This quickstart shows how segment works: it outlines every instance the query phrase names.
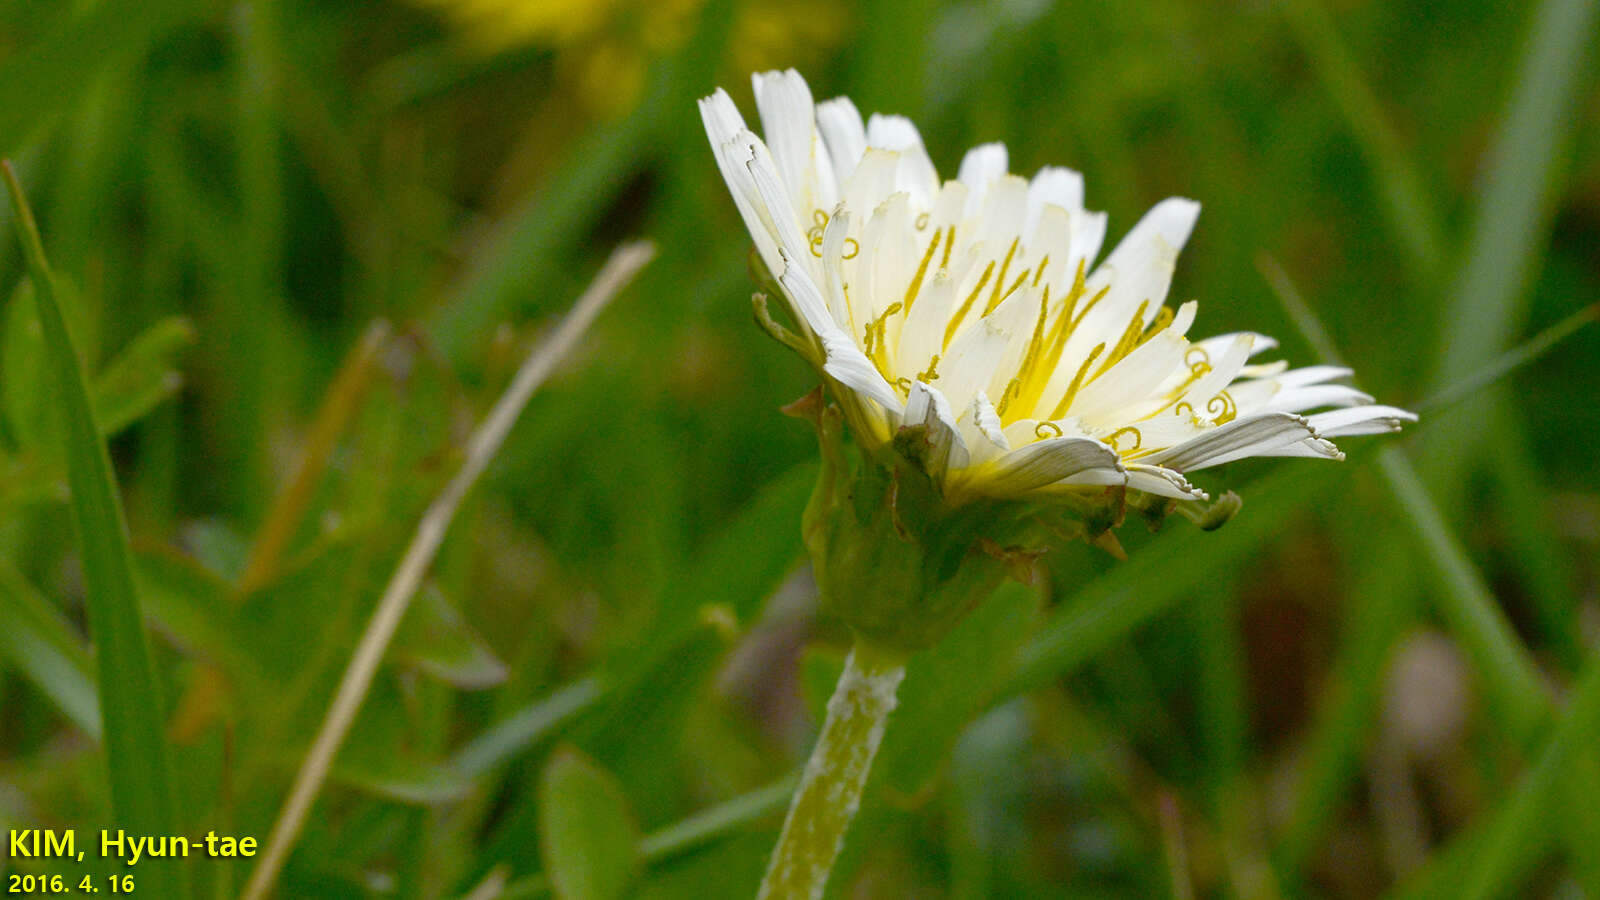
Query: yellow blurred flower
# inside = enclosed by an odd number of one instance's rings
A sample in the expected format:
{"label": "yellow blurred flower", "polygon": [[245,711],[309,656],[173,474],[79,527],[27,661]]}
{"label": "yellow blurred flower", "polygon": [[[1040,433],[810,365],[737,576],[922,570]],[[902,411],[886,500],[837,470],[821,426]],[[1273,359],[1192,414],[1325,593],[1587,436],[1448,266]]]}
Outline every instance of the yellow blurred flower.
{"label": "yellow blurred flower", "polygon": [[[477,52],[491,54],[525,46],[550,48],[558,52],[557,68],[565,90],[570,91],[584,108],[598,115],[612,115],[631,108],[641,94],[650,60],[679,47],[696,27],[706,0],[426,0],[411,0],[418,5],[437,10],[459,29],[467,44]],[[847,22],[846,8],[840,0],[820,0],[802,5],[769,0],[755,0],[737,5],[729,43],[730,65],[738,72],[810,62],[842,40]]]}

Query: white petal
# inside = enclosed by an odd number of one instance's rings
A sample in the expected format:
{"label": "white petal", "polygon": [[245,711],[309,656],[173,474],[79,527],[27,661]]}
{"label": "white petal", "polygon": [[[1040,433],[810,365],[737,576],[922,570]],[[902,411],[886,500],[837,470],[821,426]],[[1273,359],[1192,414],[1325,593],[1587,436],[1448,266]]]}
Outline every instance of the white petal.
{"label": "white petal", "polygon": [[890,150],[901,153],[903,160],[896,189],[909,192],[918,206],[925,207],[930,206],[939,186],[938,176],[919,134],[913,123],[906,117],[874,114],[868,122],[866,140],[868,146]]}
{"label": "white petal", "polygon": [[[981,491],[994,496],[1014,496],[1097,469],[1118,474],[1114,483],[1121,483],[1121,466],[1115,452],[1099,441],[1078,437],[1061,437],[1042,440],[1013,450],[997,458],[981,471]],[[1109,477],[1102,472],[1100,478]]]}
{"label": "white petal", "polygon": [[819,150],[815,126],[815,109],[809,88],[797,71],[791,69],[783,72],[756,73],[752,77],[753,87],[765,137],[790,196],[791,204],[797,211],[807,215],[814,209],[831,210],[837,202],[837,189],[830,159]]}
{"label": "white petal", "polygon": [[861,350],[842,332],[835,331],[821,336],[827,359],[823,370],[844,386],[875,401],[888,413],[899,415],[903,408],[903,402]]}
{"label": "white petal", "polygon": [[[1087,280],[1088,297],[1106,288],[1106,296],[1084,315],[1083,322],[1069,341],[1064,359],[1083,359],[1100,342],[1114,345],[1141,303],[1148,303],[1152,315],[1166,298],[1178,255],[1191,232],[1199,211],[1199,204],[1182,198],[1169,198],[1153,207],[1093,272]],[[1065,388],[1070,373],[1061,379],[1060,390]]]}
{"label": "white petal", "polygon": [[1005,436],[1000,418],[992,403],[984,392],[978,392],[967,414],[959,420],[962,437],[971,453],[973,464],[981,464],[1011,449],[1010,443]]}
{"label": "white petal", "polygon": [[[1074,399],[1070,412],[1092,426],[1110,426],[1118,416],[1137,418],[1160,406],[1164,401],[1152,400],[1156,388],[1169,379],[1173,370],[1182,367],[1188,343],[1184,338],[1196,315],[1197,305],[1194,300],[1181,305],[1171,324],[1131,352],[1103,374],[1082,388]],[[1132,409],[1137,406],[1149,408]]]}
{"label": "white petal", "polygon": [[1013,339],[1013,333],[993,316],[980,318],[977,323],[963,329],[951,344],[939,366],[941,388],[957,403],[967,404],[977,391],[990,388],[997,375],[997,370]]}
{"label": "white petal", "polygon": [[[1184,401],[1191,405],[1196,415],[1213,421],[1227,411],[1229,404],[1220,395],[1233,381],[1249,356],[1254,336],[1248,333],[1241,333],[1235,336],[1233,343],[1223,354],[1210,360],[1212,369],[1192,384],[1184,394]],[[1237,416],[1237,403],[1233,409]]]}
{"label": "white petal", "polygon": [[1027,235],[1024,240],[1030,256],[1042,264],[1048,261],[1040,278],[1041,283],[1050,284],[1058,302],[1051,305],[1058,308],[1076,271],[1076,264],[1071,261],[1072,231],[1072,216],[1064,209],[1053,204],[1046,204],[1030,222]]}
{"label": "white petal", "polygon": [[[1367,405],[1375,402],[1373,397],[1350,386],[1334,384],[1321,384],[1280,391],[1261,407],[1261,411],[1300,412],[1326,406],[1338,406],[1343,407]],[[1234,387],[1229,390],[1242,407],[1243,402],[1239,397],[1239,387]]]}
{"label": "white petal", "polygon": [[1344,367],[1325,365],[1317,365],[1290,370],[1275,377],[1278,382],[1285,387],[1297,387],[1321,383],[1353,375],[1353,370]]}
{"label": "white petal", "polygon": [[853,308],[846,287],[849,280],[844,270],[847,266],[852,273],[856,268],[854,258],[859,258],[859,243],[853,259],[845,260],[844,243],[851,233],[852,217],[848,209],[841,205],[825,226],[820,253],[822,266],[825,277],[825,297],[836,324],[852,336],[862,330],[869,313],[863,302],[860,308]]}
{"label": "white petal", "polygon": [[991,182],[1007,173],[1008,158],[1006,149],[1002,143],[991,143],[975,147],[967,152],[958,170],[958,179],[969,188],[968,200],[964,214],[969,217],[976,215],[982,208],[982,203]]}
{"label": "white petal", "polygon": [[1208,357],[1215,357],[1225,352],[1241,334],[1250,334],[1254,340],[1251,351],[1252,356],[1279,347],[1278,341],[1266,335],[1253,332],[1234,332],[1208,338],[1194,342],[1194,346],[1204,351]]}
{"label": "white petal", "polygon": [[753,155],[752,146],[760,143],[760,139],[746,129],[742,117],[726,92],[719,88],[714,94],[698,101],[702,120],[713,150],[713,156],[762,259],[769,270],[775,273],[782,271],[775,225],[746,167]]}
{"label": "white petal", "polygon": [[1308,416],[1307,420],[1318,433],[1326,437],[1378,434],[1399,431],[1404,423],[1415,422],[1418,418],[1415,413],[1390,406],[1372,405],[1329,411]]}
{"label": "white petal", "polygon": [[1192,200],[1174,197],[1166,199],[1152,207],[1128,233],[1102,264],[1120,269],[1128,268],[1130,259],[1143,256],[1148,252],[1145,248],[1150,239],[1158,235],[1175,251],[1181,250],[1191,234],[1200,210],[1200,204]]}
{"label": "white petal", "polygon": [[1029,184],[1027,221],[1023,232],[1026,241],[1030,243],[1041,214],[1046,205],[1053,205],[1069,213],[1082,210],[1084,194],[1083,175],[1070,169],[1054,167],[1045,167],[1038,172]]}
{"label": "white petal", "polygon": [[821,292],[805,267],[798,265],[786,249],[780,252],[780,263],[777,269],[780,283],[798,315],[813,333],[820,336],[828,332],[840,330],[831,313]]}
{"label": "white petal", "polygon": [[1209,499],[1206,493],[1196,488],[1179,472],[1164,467],[1135,464],[1128,464],[1127,469],[1127,487],[1152,494],[1177,499]]}
{"label": "white petal", "polygon": [[934,477],[942,477],[946,469],[961,469],[968,465],[970,457],[957,425],[950,405],[943,393],[921,381],[915,381],[909,393],[905,408],[904,421],[905,426],[925,425],[931,446],[929,461]]}
{"label": "white petal", "polygon": [[817,124],[832,161],[835,176],[841,185],[848,181],[866,149],[866,138],[861,115],[848,97],[839,97],[818,104],[816,110]]}
{"label": "white petal", "polygon": [[[977,239],[987,244],[992,255],[1002,258],[1013,241],[1019,241],[1026,223],[1029,183],[1019,176],[1004,174],[991,182],[984,198]],[[1007,278],[1013,278],[1024,268],[1014,259]],[[1010,285],[1000,285],[1001,290]]]}
{"label": "white petal", "polygon": [[842,385],[875,401],[889,413],[898,414],[904,409],[901,399],[849,335],[835,324],[817,287],[807,274],[797,266],[788,265],[780,277],[780,283],[798,308],[809,319],[816,316],[811,326],[823,345],[825,356],[824,370]]}
{"label": "white petal", "polygon": [[[935,354],[942,354],[944,331],[955,306],[955,281],[945,273],[929,271],[925,275],[913,306],[902,327],[898,349],[898,357],[906,366],[922,366],[928,364]],[[941,361],[940,370],[944,370],[946,364]]]}
{"label": "white petal", "polygon": [[1122,486],[1127,484],[1129,475],[1125,469],[1119,467],[1090,469],[1061,480],[1052,486]]}
{"label": "white petal", "polygon": [[873,147],[865,151],[851,177],[845,184],[843,191],[844,206],[861,211],[875,210],[897,191],[898,173],[903,161],[902,153],[894,151]]}
{"label": "white petal", "polygon": [[1241,418],[1211,429],[1184,443],[1159,451],[1140,460],[1144,463],[1153,464],[1182,471],[1192,471],[1251,455],[1262,455],[1262,451],[1317,436],[1305,418],[1287,413],[1270,413],[1248,418]]}
{"label": "white petal", "polygon": [[754,180],[758,195],[770,214],[771,225],[779,247],[787,253],[789,267],[799,265],[813,272],[808,239],[802,230],[789,194],[781,180],[772,156],[764,144],[756,143],[750,148],[752,155],[745,167]]}
{"label": "white petal", "polygon": [[1081,260],[1087,272],[1103,245],[1108,223],[1108,215],[1103,212],[1075,212],[1072,216],[1072,237],[1070,253],[1067,259],[1067,277],[1072,278]]}

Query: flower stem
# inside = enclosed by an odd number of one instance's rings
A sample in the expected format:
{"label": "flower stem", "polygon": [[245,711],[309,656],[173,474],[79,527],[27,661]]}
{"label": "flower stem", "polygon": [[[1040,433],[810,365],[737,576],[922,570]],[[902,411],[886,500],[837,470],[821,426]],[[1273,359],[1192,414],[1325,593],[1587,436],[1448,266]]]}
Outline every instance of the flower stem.
{"label": "flower stem", "polygon": [[905,674],[903,658],[857,641],[828,704],[826,719],[794,797],[758,895],[758,900],[820,900],[849,824],[855,815],[889,716],[897,704],[896,692]]}

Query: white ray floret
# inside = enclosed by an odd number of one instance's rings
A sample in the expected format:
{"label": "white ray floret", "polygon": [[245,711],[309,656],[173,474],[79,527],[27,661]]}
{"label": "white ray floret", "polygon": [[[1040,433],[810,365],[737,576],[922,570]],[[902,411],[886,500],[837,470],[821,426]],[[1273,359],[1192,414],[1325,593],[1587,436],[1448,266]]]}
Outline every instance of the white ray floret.
{"label": "white ray floret", "polygon": [[926,430],[930,471],[951,497],[1010,497],[1115,485],[1182,500],[1206,497],[1183,474],[1250,456],[1343,457],[1328,438],[1393,431],[1417,418],[1342,383],[1348,368],[1249,362],[1277,342],[1249,331],[1190,341],[1197,304],[1165,305],[1176,262],[1194,227],[1200,205],[1175,197],[1155,205],[1097,265],[1107,216],[1085,209],[1082,175],[1050,166],[1028,180],[1009,173],[1005,146],[987,143],[966,153],[955,179],[942,182],[913,123],[903,117],[874,115],[865,121],[847,97],[815,104],[804,80],[793,70],[758,74],[752,80],[765,141],[749,129],[731,99],[720,89],[699,104],[718,165],[766,267],[776,276],[788,306],[861,441],[881,444],[907,426]]}

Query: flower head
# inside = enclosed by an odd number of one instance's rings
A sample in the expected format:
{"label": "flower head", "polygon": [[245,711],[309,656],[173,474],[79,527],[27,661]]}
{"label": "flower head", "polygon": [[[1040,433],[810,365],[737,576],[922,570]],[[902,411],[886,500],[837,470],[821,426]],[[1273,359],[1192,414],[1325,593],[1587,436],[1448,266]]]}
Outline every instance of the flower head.
{"label": "flower head", "polygon": [[1158,204],[1098,263],[1107,216],[1085,209],[1082,176],[1064,168],[1043,168],[1030,180],[1008,173],[1005,146],[990,143],[968,151],[954,180],[941,180],[910,120],[876,114],[865,122],[847,97],[815,104],[804,80],[793,70],[754,75],[755,96],[766,140],[750,132],[729,96],[720,89],[699,104],[718,164],[764,261],[803,333],[795,344],[825,373],[857,439],[869,449],[886,446],[907,429],[921,429],[927,440],[921,464],[948,501],[1071,495],[1115,485],[1165,498],[1204,500],[1184,474],[1250,456],[1343,457],[1330,438],[1393,431],[1417,417],[1340,383],[1348,368],[1251,362],[1276,342],[1248,332],[1190,341],[1197,304],[1164,305],[1175,263],[1200,211],[1195,201],[1173,197]]}

